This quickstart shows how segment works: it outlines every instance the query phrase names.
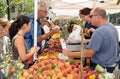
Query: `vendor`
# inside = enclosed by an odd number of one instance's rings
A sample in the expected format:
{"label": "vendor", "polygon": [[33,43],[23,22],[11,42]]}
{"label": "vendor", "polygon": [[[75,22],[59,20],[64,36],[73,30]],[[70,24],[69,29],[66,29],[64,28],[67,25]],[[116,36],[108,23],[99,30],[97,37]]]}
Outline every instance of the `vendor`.
{"label": "vendor", "polygon": [[[87,57],[91,57],[92,63],[95,65],[91,65],[93,66],[90,68],[94,70],[97,64],[101,65],[104,68],[106,68],[107,72],[113,73],[114,70],[117,65],[118,60],[119,56],[118,57],[119,49],[118,34],[117,30],[116,29],[112,24],[108,23],[107,19],[106,18],[106,11],[102,8],[98,7],[93,9],[92,9],[90,13],[90,16],[89,16],[91,19],[91,24],[98,27],[94,32],[91,38],[91,40],[87,47],[84,51],[84,56]],[[63,49],[63,53],[66,55],[70,56],[71,57],[80,57],[81,53],[79,52],[75,52],[73,53],[71,52],[67,49]]]}

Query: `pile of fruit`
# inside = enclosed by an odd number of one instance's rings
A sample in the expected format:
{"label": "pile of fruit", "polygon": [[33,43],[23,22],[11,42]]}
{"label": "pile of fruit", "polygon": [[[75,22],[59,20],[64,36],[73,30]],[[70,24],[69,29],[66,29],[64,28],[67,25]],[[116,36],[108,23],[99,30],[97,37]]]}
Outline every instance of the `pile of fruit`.
{"label": "pile of fruit", "polygon": [[40,56],[38,57],[38,61],[32,66],[29,68],[29,70],[24,71],[23,75],[18,79],[80,79],[80,68],[79,64],[70,64],[70,63],[65,61],[59,60],[57,56],[59,55],[57,54],[48,54],[50,55]]}
{"label": "pile of fruit", "polygon": [[109,73],[103,68],[99,65],[97,65],[95,69],[96,70],[90,70],[89,67],[84,67],[84,78],[87,79],[115,79],[115,75],[111,73]]}

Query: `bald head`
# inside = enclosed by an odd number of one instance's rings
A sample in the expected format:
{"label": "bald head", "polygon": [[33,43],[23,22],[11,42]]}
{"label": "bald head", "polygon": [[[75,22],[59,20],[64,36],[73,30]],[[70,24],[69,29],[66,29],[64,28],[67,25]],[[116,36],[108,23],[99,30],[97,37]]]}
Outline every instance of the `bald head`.
{"label": "bald head", "polygon": [[46,9],[47,11],[47,5],[45,3],[41,2],[40,1],[38,8],[38,10],[42,10]]}
{"label": "bald head", "polygon": [[92,25],[100,27],[98,26],[102,26],[100,25],[107,23],[106,14],[106,13],[105,9],[99,7],[92,9],[92,11],[90,13],[90,17],[91,19],[90,20],[92,24]]}
{"label": "bald head", "polygon": [[104,19],[106,19],[106,13],[105,9],[101,8],[102,7],[98,7],[92,10],[94,13],[94,14],[99,15]]}

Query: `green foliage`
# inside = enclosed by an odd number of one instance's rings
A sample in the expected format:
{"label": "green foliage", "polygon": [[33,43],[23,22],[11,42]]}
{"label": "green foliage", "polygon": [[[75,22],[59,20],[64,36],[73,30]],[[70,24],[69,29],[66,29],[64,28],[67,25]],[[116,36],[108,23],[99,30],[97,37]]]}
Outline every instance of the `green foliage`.
{"label": "green foliage", "polygon": [[2,15],[5,15],[6,11],[5,8],[7,5],[5,1],[4,0],[0,0],[0,18],[4,16]]}
{"label": "green foliage", "polygon": [[[13,6],[14,8],[15,6],[15,10],[17,14],[16,15],[17,16],[21,14],[28,15],[32,12],[34,11],[34,4],[33,0],[9,0],[10,16],[11,15],[13,17],[15,16],[10,14],[12,13],[11,11]],[[6,0],[0,0],[0,17],[3,17],[6,13],[7,15],[7,6],[8,8]]]}

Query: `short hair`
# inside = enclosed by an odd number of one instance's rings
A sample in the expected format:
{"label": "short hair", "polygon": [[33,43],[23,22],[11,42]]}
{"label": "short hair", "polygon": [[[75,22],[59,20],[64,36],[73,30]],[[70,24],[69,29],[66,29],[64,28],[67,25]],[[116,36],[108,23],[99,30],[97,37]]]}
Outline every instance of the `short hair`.
{"label": "short hair", "polygon": [[44,8],[45,7],[47,7],[46,3],[42,2],[39,2],[38,6],[38,10],[40,10]]}
{"label": "short hair", "polygon": [[107,15],[106,17],[106,13],[105,9],[98,7],[94,9],[94,14],[98,14],[99,15],[103,18],[106,19]]}
{"label": "short hair", "polygon": [[90,14],[91,8],[86,7],[84,8],[78,11],[81,13],[79,14],[86,15]]}

